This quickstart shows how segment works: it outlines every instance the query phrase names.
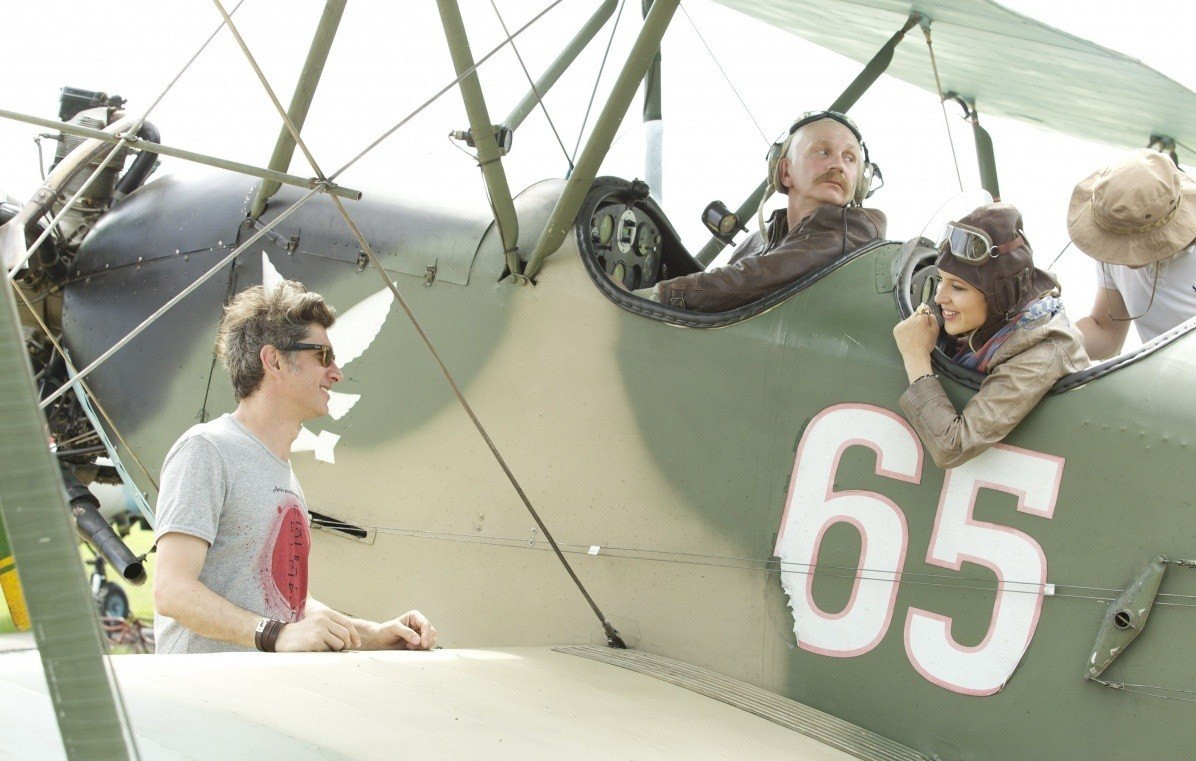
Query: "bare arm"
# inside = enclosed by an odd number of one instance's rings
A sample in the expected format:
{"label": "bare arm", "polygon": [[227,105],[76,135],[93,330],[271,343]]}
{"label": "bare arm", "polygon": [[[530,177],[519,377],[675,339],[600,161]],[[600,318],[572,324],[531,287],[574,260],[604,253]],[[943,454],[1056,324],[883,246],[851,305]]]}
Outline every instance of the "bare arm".
{"label": "bare arm", "polygon": [[[436,645],[437,631],[419,610],[412,610],[392,620],[380,623],[353,617],[344,616],[353,626],[360,638],[353,648],[363,650],[406,649],[411,650],[430,649]],[[327,612],[343,616],[309,595],[307,602],[307,611],[309,616],[316,612]]]}
{"label": "bare arm", "polygon": [[188,534],[172,532],[158,538],[153,587],[154,603],[158,613],[174,619],[187,629],[207,638],[252,648],[254,644],[254,632],[261,617],[238,607],[212,591],[199,580],[209,545],[205,540]]}
{"label": "bare arm", "polygon": [[1090,315],[1077,321],[1076,327],[1082,333],[1086,351],[1091,359],[1102,360],[1116,355],[1121,349],[1128,334],[1130,316],[1120,292],[1116,289],[1098,288],[1097,295]]}
{"label": "bare arm", "polygon": [[[170,532],[159,538],[153,590],[156,612],[174,619],[190,631],[207,638],[250,648],[255,647],[254,634],[262,616],[240,608],[210,589],[199,580],[209,546],[205,540],[185,533]],[[279,652],[335,650],[361,647],[361,637],[348,617],[317,604],[318,608],[308,611],[301,621],[284,626],[274,646]]]}

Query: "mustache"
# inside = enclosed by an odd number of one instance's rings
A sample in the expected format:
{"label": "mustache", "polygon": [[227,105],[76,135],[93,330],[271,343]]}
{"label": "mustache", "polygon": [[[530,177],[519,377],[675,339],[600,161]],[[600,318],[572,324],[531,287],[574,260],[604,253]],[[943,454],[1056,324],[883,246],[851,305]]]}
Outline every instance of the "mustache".
{"label": "mustache", "polygon": [[841,171],[835,170],[830,170],[817,177],[816,184],[826,181],[833,182],[846,190],[847,188],[847,182],[846,178]]}

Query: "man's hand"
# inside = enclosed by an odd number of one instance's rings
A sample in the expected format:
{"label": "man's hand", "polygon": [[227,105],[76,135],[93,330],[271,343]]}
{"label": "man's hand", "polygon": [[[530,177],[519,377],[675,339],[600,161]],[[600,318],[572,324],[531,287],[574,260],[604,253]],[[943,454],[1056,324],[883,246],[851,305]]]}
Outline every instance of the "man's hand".
{"label": "man's hand", "polygon": [[436,643],[437,631],[419,610],[412,610],[390,621],[380,624],[376,636],[376,646],[380,649],[428,650],[434,647]]}
{"label": "man's hand", "polygon": [[300,622],[287,624],[279,634],[275,647],[276,652],[338,651],[349,649],[359,649],[361,645],[361,638],[354,623],[346,616],[329,608],[323,607],[308,613]]}

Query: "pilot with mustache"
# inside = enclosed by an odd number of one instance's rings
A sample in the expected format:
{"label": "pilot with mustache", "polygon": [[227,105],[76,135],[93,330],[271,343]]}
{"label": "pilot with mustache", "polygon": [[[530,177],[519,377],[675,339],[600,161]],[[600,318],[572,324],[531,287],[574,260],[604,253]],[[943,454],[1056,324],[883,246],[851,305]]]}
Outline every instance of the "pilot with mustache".
{"label": "pilot with mustache", "polygon": [[757,300],[828,265],[846,253],[886,234],[886,217],[881,211],[859,205],[868,194],[874,165],[870,165],[860,131],[848,117],[837,112],[823,111],[804,114],[790,129],[789,136],[769,153],[769,184],[764,200],[775,190],[787,195],[787,206],[772,213],[763,235],[756,230],[736,248],[726,266],[662,281],[650,289],[636,291],[637,295],[684,309],[705,312],[728,311]]}

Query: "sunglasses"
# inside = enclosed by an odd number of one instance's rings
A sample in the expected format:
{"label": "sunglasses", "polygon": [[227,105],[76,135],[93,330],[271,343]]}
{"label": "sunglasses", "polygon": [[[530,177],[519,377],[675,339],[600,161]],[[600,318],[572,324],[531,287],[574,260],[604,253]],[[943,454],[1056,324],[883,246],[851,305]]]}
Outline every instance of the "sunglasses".
{"label": "sunglasses", "polygon": [[956,222],[948,222],[944,235],[938,247],[940,253],[950,252],[955,258],[973,264],[981,264],[989,259],[1012,251],[1020,246],[1028,245],[1023,233],[1007,243],[995,246],[988,234],[980,229]]}
{"label": "sunglasses", "polygon": [[330,366],[335,360],[335,356],[333,347],[329,345],[310,343],[296,343],[286,347],[281,347],[281,351],[299,351],[310,350],[319,352],[319,360],[322,366],[326,368]]}

